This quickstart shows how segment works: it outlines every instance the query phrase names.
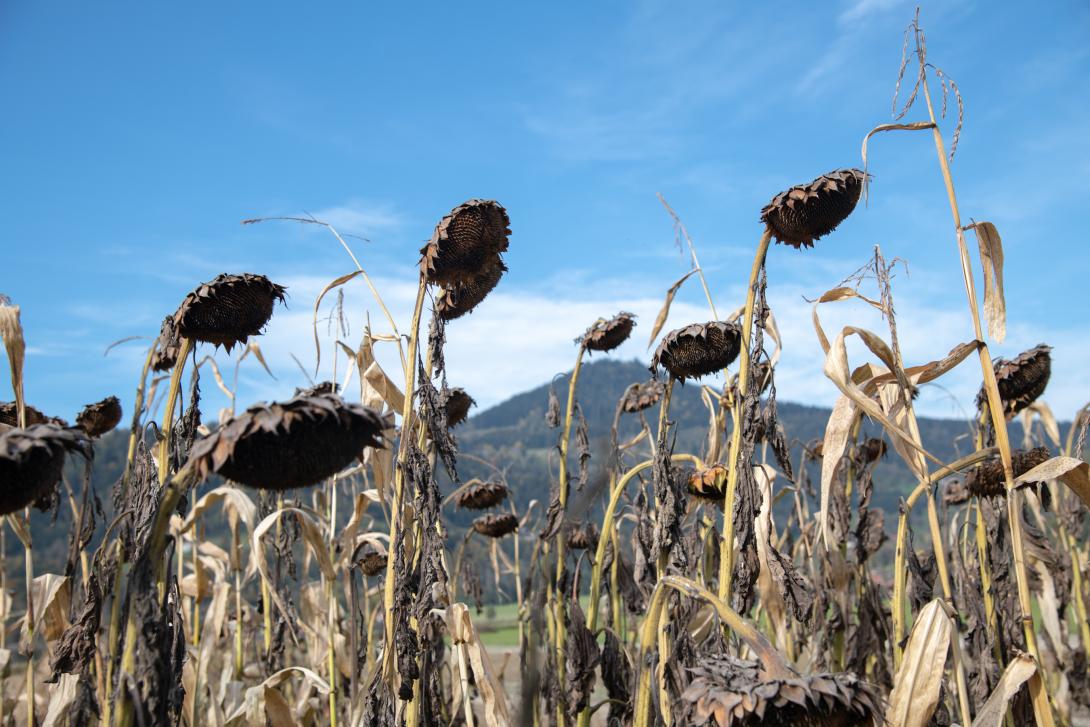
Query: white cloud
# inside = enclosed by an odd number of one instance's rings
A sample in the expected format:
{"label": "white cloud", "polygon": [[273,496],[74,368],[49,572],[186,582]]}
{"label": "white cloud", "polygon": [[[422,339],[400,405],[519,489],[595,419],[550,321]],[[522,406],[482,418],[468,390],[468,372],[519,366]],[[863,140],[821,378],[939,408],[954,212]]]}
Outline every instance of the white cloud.
{"label": "white cloud", "polygon": [[[625,294],[603,288],[593,296],[554,295],[505,289],[503,283],[475,312],[448,324],[446,356],[450,385],[466,387],[483,409],[541,384],[572,367],[577,349],[572,340],[597,318],[625,310],[637,313],[639,324],[631,339],[609,357],[650,361],[646,338],[662,300],[657,296]],[[313,375],[314,355],[311,302],[327,281],[311,277],[287,280],[295,294],[292,309],[277,311],[265,336],[257,339],[279,381],[271,381],[255,363],[243,365],[239,403],[290,396],[294,387],[305,383],[290,355],[294,353]],[[822,291],[781,284],[768,293],[785,344],[776,382],[781,400],[829,407],[839,394],[822,372],[823,356],[811,320],[812,307],[802,296],[814,297]],[[942,308],[931,303],[907,280],[896,290],[900,346],[907,366],[941,358],[956,345],[972,338],[969,314],[963,307]],[[1090,356],[1090,347],[1077,330],[1011,327],[1006,344],[993,347],[993,355],[1011,356],[1044,340],[1055,346],[1053,378],[1046,396],[1060,419],[1069,417],[1090,395],[1081,379],[1080,363]],[[921,415],[965,418],[971,411],[980,380],[980,366],[973,356],[933,386],[926,386],[916,406]],[[832,337],[848,324],[869,329],[888,341],[888,329],[876,311],[857,302],[822,305],[819,312],[825,332]],[[346,285],[345,310],[352,327],[344,341],[355,348],[361,338],[365,310],[375,332],[388,333],[390,328],[364,285],[355,280]],[[415,286],[406,280],[374,280],[404,334],[415,295]],[[698,284],[693,280],[690,299],[675,302],[664,331],[711,317],[697,295]],[[317,379],[331,378],[333,342],[325,322],[319,321],[319,336],[322,343],[322,369]],[[395,346],[382,342],[378,352],[380,362],[395,381],[402,380]],[[855,366],[875,358],[853,338],[848,343],[850,363]],[[724,296],[716,292],[720,314],[725,314],[743,297],[740,285]],[[336,297],[330,294],[323,303],[319,319],[326,317]],[[342,354],[336,368],[342,380],[346,363]]]}
{"label": "white cloud", "polygon": [[330,224],[342,234],[360,235],[365,237],[374,233],[398,228],[404,224],[404,219],[390,204],[365,202],[361,200],[352,200],[344,204],[323,208],[308,213],[318,220]]}

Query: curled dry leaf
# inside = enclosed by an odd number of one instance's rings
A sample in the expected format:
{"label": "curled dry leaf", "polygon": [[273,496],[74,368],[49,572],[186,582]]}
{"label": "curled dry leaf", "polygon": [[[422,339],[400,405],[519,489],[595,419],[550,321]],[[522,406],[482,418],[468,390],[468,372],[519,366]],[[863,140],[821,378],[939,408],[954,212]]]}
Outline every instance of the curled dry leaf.
{"label": "curled dry leaf", "polygon": [[660,309],[653,324],[649,338],[647,348],[650,349],[665,323],[668,317],[672,303],[677,293],[685,281],[700,270],[694,268],[677,280],[667,291],[663,305]]}
{"label": "curled dry leaf", "polygon": [[922,608],[917,617],[906,646],[900,667],[897,672],[886,715],[886,726],[891,727],[924,727],[928,725],[939,702],[953,627],[952,623],[941,600],[935,599]]}
{"label": "curled dry leaf", "polygon": [[970,227],[977,235],[984,280],[984,312],[990,335],[998,344],[1005,340],[1006,328],[1006,312],[1003,282],[1003,272],[1004,258],[1001,238],[994,224],[987,222],[974,222]]}

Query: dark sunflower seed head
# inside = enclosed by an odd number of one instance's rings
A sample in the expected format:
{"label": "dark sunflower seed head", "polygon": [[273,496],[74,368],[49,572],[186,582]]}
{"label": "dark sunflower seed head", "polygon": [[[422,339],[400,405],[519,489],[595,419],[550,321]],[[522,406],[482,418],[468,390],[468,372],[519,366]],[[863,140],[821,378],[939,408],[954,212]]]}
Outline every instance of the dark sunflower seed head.
{"label": "dark sunflower seed head", "polygon": [[428,244],[421,249],[421,268],[429,283],[447,286],[465,282],[477,276],[491,264],[491,260],[507,250],[510,220],[503,206],[492,200],[472,199],[456,207],[438,223]]}
{"label": "dark sunflower seed head", "polygon": [[162,323],[155,351],[152,357],[151,369],[158,372],[171,370],[175,366],[180,350],[180,340],[174,316],[167,316]]}
{"label": "dark sunflower seed head", "polygon": [[777,241],[795,247],[812,247],[815,240],[833,231],[854,210],[862,191],[865,174],[859,169],[841,169],[823,175],[808,183],[795,186],[776,195],[761,211],[761,219]]}
{"label": "dark sunflower seed head", "polygon": [[698,378],[724,370],[736,359],[740,350],[741,330],[739,325],[718,321],[714,321],[703,324],[694,324],[672,331],[663,337],[653,357],[651,366],[652,370],[662,366],[674,379],[684,382],[688,378]]}
{"label": "dark sunflower seed head", "polygon": [[508,513],[500,514],[489,514],[476,518],[472,524],[473,529],[478,533],[485,536],[493,538],[500,538],[518,530],[518,519],[514,514]]}
{"label": "dark sunflower seed head", "polygon": [[457,281],[443,287],[444,295],[436,301],[435,311],[443,321],[451,321],[471,312],[495,289],[507,268],[497,253],[485,261],[477,272],[460,277]]}
{"label": "dark sunflower seed head", "polygon": [[481,510],[499,505],[508,497],[509,493],[507,486],[497,480],[488,482],[480,482],[468,485],[455,496],[455,503],[460,508]]}
{"label": "dark sunflower seed head", "polygon": [[81,411],[76,420],[76,425],[93,438],[98,438],[117,427],[122,417],[122,409],[119,399],[115,396],[110,396],[96,403],[89,404]]}
{"label": "dark sunflower seed head", "polygon": [[[1013,359],[997,359],[994,364],[997,385],[1007,420],[1013,417],[1031,404],[1043,394],[1049,381],[1051,372],[1051,347],[1044,344],[1039,345],[1020,354]],[[987,395],[983,386],[977,396],[977,407],[983,409],[987,407]]]}
{"label": "dark sunflower seed head", "polygon": [[19,511],[50,491],[60,480],[66,456],[70,452],[79,453],[88,458],[92,456],[91,445],[85,433],[77,428],[66,428],[50,423],[34,424],[24,429],[16,428],[9,429],[0,434],[0,514],[4,515]]}
{"label": "dark sunflower seed head", "polygon": [[694,677],[680,697],[689,725],[713,725],[717,727],[857,727],[871,727],[880,721],[884,706],[876,689],[853,673],[824,673],[780,679],[767,679],[758,664],[726,655],[712,655],[692,670]]}
{"label": "dark sunflower seed head", "polygon": [[179,336],[224,347],[228,352],[237,344],[245,344],[249,336],[259,335],[271,317],[276,302],[283,302],[285,288],[260,275],[248,274],[221,274],[211,281],[203,284],[187,295],[174,315],[174,324]]}
{"label": "dark sunflower seed head", "polygon": [[628,339],[636,324],[634,314],[623,311],[610,320],[599,319],[596,323],[589,327],[582,337],[575,340],[580,343],[588,350],[602,352],[608,352],[618,347]]}
{"label": "dark sunflower seed head", "polygon": [[[1001,459],[996,457],[979,465],[968,473],[964,486],[971,494],[979,497],[990,496],[1005,496],[1007,491],[1004,472]],[[1049,450],[1045,447],[1038,447],[1027,451],[1019,450],[1012,452],[1011,461],[1014,477],[1017,478],[1050,458]]]}
{"label": "dark sunflower seed head", "polygon": [[448,428],[456,426],[467,420],[470,408],[476,405],[475,400],[462,388],[457,387],[445,390],[440,394],[440,402],[446,414]]}
{"label": "dark sunflower seed head", "polygon": [[637,413],[656,405],[660,400],[664,392],[664,386],[662,382],[652,379],[647,382],[631,384],[624,393],[621,402],[621,408],[626,413]]}
{"label": "dark sunflower seed head", "polygon": [[[25,417],[25,422],[28,427],[37,424],[51,423],[63,427],[68,427],[67,422],[60,418],[50,417],[39,410],[29,405],[24,405]],[[16,402],[0,402],[0,424],[15,428],[19,426]]]}
{"label": "dark sunflower seed head", "polygon": [[579,527],[573,527],[568,531],[567,540],[568,547],[573,550],[592,550],[597,548],[600,535],[598,527],[591,521]]}
{"label": "dark sunflower seed head", "polygon": [[313,485],[339,472],[358,458],[366,447],[382,448],[386,446],[381,433],[392,424],[374,409],[345,401],[335,394],[320,394],[312,396],[300,396],[283,403],[259,404],[229,420],[214,433],[196,442],[190,453],[189,462],[201,478],[215,473],[235,482],[259,489],[284,490]]}
{"label": "dark sunflower seed head", "polygon": [[372,577],[384,572],[387,566],[387,554],[372,544],[369,543],[363,547],[359,557],[358,564],[365,576]]}

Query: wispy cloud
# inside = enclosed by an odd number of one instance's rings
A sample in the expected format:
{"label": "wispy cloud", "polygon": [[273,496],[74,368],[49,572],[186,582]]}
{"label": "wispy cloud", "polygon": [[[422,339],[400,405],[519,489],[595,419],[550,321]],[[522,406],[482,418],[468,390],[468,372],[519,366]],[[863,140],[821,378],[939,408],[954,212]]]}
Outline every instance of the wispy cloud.
{"label": "wispy cloud", "polygon": [[340,232],[365,236],[398,228],[404,225],[405,220],[402,214],[396,211],[393,205],[385,202],[370,202],[362,200],[352,200],[343,204],[323,208],[308,212],[315,218],[331,225]]}

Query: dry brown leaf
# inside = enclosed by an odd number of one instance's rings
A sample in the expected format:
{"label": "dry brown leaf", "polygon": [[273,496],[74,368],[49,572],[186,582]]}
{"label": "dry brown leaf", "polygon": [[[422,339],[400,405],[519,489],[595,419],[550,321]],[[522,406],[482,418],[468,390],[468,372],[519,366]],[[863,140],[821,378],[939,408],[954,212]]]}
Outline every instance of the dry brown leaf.
{"label": "dry brown leaf", "polygon": [[699,269],[695,268],[687,273],[675,282],[668,290],[665,297],[664,303],[657,315],[652,328],[648,344],[648,349],[650,349],[666,321],[674,298],[682,285],[689,277],[698,272]]}
{"label": "dry brown leaf", "polygon": [[315,374],[316,376],[320,368],[320,362],[321,352],[318,331],[318,313],[321,302],[325,295],[333,289],[339,287],[357,276],[363,274],[363,270],[360,269],[339,277],[327,284],[316,298],[313,311],[312,327],[315,346],[316,348],[316,359]]}
{"label": "dry brown leaf", "polygon": [[896,130],[920,130],[933,129],[936,125],[931,122],[913,122],[908,124],[900,123],[882,124],[872,129],[865,137],[862,143],[862,149],[861,153],[864,169],[864,198],[866,198],[867,190],[869,186],[866,180],[870,178],[866,174],[868,166],[868,143],[871,137],[878,133]]}
{"label": "dry brown leaf", "polygon": [[835,545],[830,528],[829,510],[831,502],[831,490],[834,474],[846,448],[852,426],[858,415],[858,410],[853,400],[843,394],[835,404],[827,423],[822,448],[822,461],[820,491],[820,506],[819,517],[821,534],[827,548],[832,549]]}
{"label": "dry brown leaf", "polygon": [[265,704],[265,714],[271,727],[299,727],[291,706],[276,687],[266,687],[264,692]]}
{"label": "dry brown leaf", "polygon": [[1065,483],[1071,490],[1077,494],[1086,506],[1090,508],[1090,464],[1078,459],[1064,456],[1058,456],[1048,460],[1018,477],[1014,481],[1014,487],[1027,483],[1048,481],[1054,479],[1058,479]]}
{"label": "dry brown leaf", "polygon": [[996,342],[1001,343],[1005,340],[1006,309],[1003,282],[1004,257],[1001,238],[994,224],[987,222],[976,222],[968,227],[974,230],[978,240],[984,279],[984,313],[988,326],[989,334]]}
{"label": "dry brown leaf", "polygon": [[510,723],[505,692],[497,679],[493,666],[472,622],[468,608],[463,603],[454,603],[449,610],[449,628],[454,646],[464,645],[468,654],[477,689],[483,702],[485,722],[490,727],[507,727]]}
{"label": "dry brown leaf", "polygon": [[48,709],[42,727],[61,727],[65,725],[69,710],[76,701],[78,694],[78,686],[81,678],[80,674],[61,674],[58,684],[48,685]]}
{"label": "dry brown leaf", "polygon": [[972,723],[972,727],[1000,727],[1003,723],[1008,703],[1036,670],[1036,664],[1033,658],[1027,654],[1018,653],[1012,661],[1008,664],[995,688],[985,703],[978,711]]}
{"label": "dry brown leaf", "polygon": [[[69,624],[68,618],[71,596],[70,582],[67,577],[56,574],[44,574],[33,579],[33,619],[35,635],[41,634],[47,643],[58,639]],[[20,632],[20,652],[27,653],[32,638],[27,629],[28,623],[24,616]]]}
{"label": "dry brown leaf", "polygon": [[330,689],[328,684],[316,673],[304,667],[292,666],[278,671],[259,684],[246,690],[242,703],[227,719],[224,727],[250,727],[254,725],[264,725],[267,717],[267,691],[276,688],[294,674],[303,676],[308,686],[312,687],[323,695],[328,695]]}
{"label": "dry brown leaf", "polygon": [[897,672],[886,715],[886,727],[925,727],[929,722],[938,704],[952,632],[952,623],[940,599],[935,599],[921,609],[911,632],[900,667]]}
{"label": "dry brown leaf", "polygon": [[24,411],[23,371],[25,354],[25,343],[20,318],[20,307],[16,306],[0,304],[0,337],[3,341],[9,362],[12,387],[14,392],[17,411]]}

